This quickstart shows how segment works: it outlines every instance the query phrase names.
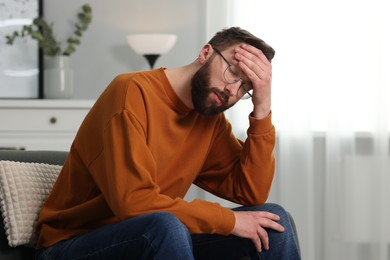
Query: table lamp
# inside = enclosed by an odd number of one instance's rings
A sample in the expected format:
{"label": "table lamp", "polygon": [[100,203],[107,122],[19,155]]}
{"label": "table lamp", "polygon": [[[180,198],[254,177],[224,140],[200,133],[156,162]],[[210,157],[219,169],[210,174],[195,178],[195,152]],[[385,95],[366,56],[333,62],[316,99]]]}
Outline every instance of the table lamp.
{"label": "table lamp", "polygon": [[176,41],[177,36],[173,34],[163,34],[133,34],[127,36],[127,41],[131,48],[137,53],[145,57],[149,64],[152,70],[156,61],[161,55],[167,53],[174,45]]}

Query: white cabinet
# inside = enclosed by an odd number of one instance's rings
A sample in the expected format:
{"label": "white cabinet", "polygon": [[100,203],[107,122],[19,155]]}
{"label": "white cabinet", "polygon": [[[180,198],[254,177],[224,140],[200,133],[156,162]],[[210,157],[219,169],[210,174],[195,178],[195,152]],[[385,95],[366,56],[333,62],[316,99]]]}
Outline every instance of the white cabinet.
{"label": "white cabinet", "polygon": [[40,100],[0,100],[0,149],[15,149],[38,150],[50,150],[69,151],[72,142],[82,121],[94,103],[94,101],[90,100]]}

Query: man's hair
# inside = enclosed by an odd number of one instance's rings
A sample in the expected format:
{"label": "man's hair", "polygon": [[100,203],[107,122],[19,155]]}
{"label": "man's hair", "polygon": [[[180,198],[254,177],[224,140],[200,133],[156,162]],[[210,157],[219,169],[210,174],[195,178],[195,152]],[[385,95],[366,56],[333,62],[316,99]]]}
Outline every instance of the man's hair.
{"label": "man's hair", "polygon": [[255,47],[261,50],[270,62],[272,60],[275,54],[275,50],[261,39],[255,36],[249,32],[239,27],[232,27],[228,28],[222,30],[218,32],[213,36],[209,42],[212,46],[222,51],[237,43],[246,43]]}

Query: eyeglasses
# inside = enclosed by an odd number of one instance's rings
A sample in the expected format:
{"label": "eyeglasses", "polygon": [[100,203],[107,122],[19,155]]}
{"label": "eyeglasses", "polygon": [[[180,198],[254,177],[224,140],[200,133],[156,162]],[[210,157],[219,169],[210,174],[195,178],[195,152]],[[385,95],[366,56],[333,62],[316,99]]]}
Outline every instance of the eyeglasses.
{"label": "eyeglasses", "polygon": [[241,81],[241,84],[238,89],[236,95],[242,99],[248,99],[252,97],[252,90],[242,79],[242,71],[234,65],[229,62],[222,54],[217,48],[212,47],[215,52],[220,56],[221,56],[228,66],[224,71],[223,76],[226,83],[231,84]]}

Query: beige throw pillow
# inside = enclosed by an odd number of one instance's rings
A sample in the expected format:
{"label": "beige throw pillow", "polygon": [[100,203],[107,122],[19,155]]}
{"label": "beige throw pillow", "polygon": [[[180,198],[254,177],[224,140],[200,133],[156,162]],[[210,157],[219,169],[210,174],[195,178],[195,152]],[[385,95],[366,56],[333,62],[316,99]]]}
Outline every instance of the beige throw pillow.
{"label": "beige throw pillow", "polygon": [[3,217],[5,230],[8,240],[9,245],[13,247],[21,245],[34,246],[36,241],[35,226],[41,208],[61,170],[62,166],[38,163],[29,163],[9,161],[0,161],[0,210]]}

